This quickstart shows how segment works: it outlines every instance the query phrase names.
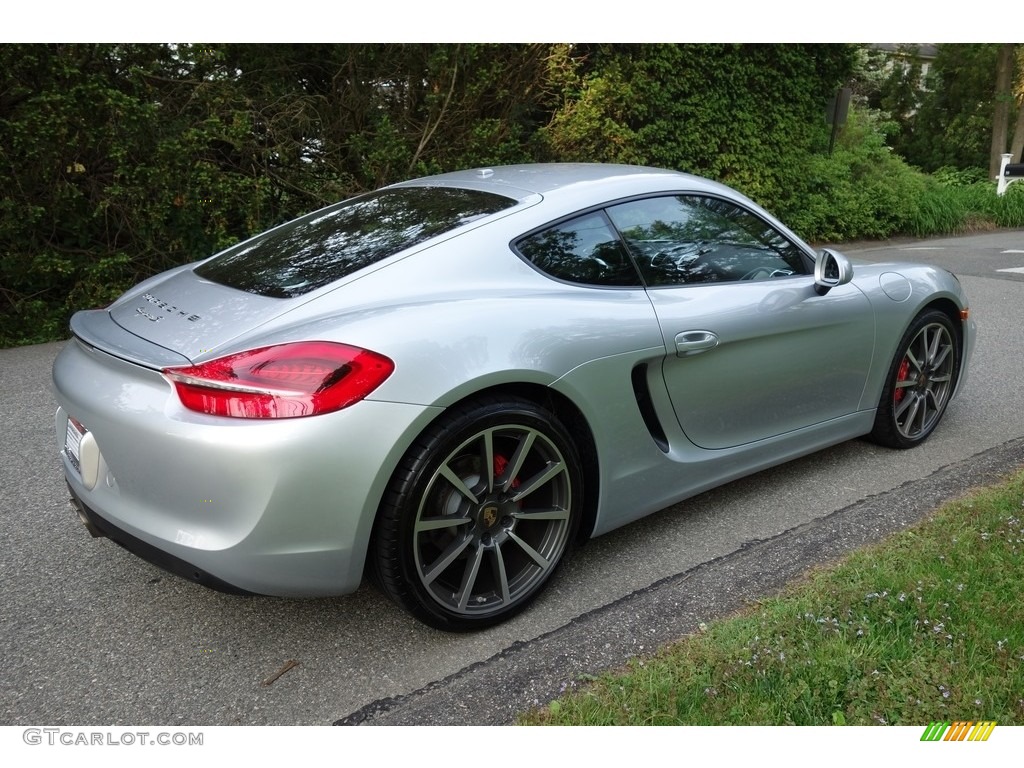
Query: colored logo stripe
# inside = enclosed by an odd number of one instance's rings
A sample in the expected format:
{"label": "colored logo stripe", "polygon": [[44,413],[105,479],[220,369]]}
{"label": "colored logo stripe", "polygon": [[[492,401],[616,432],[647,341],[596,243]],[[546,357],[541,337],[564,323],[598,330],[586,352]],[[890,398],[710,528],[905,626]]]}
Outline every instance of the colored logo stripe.
{"label": "colored logo stripe", "polygon": [[968,738],[968,740],[975,741],[987,741],[993,730],[996,725],[996,721],[987,721],[978,723]]}
{"label": "colored logo stripe", "polygon": [[997,723],[993,721],[981,721],[975,724],[973,721],[939,722],[932,721],[921,736],[921,741],[987,741]]}
{"label": "colored logo stripe", "polygon": [[936,741],[941,740],[942,736],[951,723],[947,722],[931,722],[920,739],[922,741]]}
{"label": "colored logo stripe", "polygon": [[945,741],[961,741],[965,739],[973,723],[969,722],[958,721],[953,723],[943,739]]}

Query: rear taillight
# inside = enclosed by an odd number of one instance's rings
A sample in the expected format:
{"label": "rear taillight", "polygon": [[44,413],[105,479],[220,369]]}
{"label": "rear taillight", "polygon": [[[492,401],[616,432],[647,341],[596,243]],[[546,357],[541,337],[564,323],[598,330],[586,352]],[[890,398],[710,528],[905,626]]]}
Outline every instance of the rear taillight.
{"label": "rear taillight", "polygon": [[381,384],[394,370],[394,363],[386,357],[370,351],[338,343],[318,341],[290,343],[249,350],[192,366],[166,368],[161,372],[173,384],[182,403],[187,409],[214,415],[255,419],[294,418],[332,412],[346,407],[364,398]]}

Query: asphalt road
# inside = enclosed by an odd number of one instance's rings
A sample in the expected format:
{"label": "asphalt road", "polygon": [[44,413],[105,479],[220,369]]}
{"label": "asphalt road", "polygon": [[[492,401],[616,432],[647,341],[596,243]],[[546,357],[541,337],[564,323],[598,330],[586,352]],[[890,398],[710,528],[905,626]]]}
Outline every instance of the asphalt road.
{"label": "asphalt road", "polygon": [[[981,336],[967,386],[927,444],[909,452],[893,452],[856,440],[699,496],[592,542],[579,551],[534,608],[503,626],[473,635],[449,635],[420,626],[368,586],[345,598],[306,601],[225,596],[165,574],[105,540],[92,540],[70,510],[56,455],[49,370],[60,343],[0,351],[0,572],[2,576],[0,725],[297,725],[373,723],[494,724],[511,722],[516,712],[551,698],[581,674],[616,665],[772,591],[807,568],[914,521],[945,499],[1024,464],[1024,390],[1019,386],[1024,318],[1024,231],[848,248],[851,257],[868,260],[922,260],[954,268],[968,291]],[[299,663],[269,685],[262,683],[292,660]]]}

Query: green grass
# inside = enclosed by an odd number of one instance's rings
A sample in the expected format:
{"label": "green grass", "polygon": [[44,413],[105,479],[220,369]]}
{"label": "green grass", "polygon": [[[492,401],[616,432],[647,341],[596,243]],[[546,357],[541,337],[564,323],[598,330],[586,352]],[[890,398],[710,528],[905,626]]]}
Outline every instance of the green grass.
{"label": "green grass", "polygon": [[931,721],[989,719],[1004,724],[1024,724],[1024,510],[1024,476],[1023,472],[1000,485],[947,505],[920,524],[854,554],[835,567],[812,572],[780,597],[766,600],[744,614],[715,623],[650,657],[633,659],[627,669],[582,682],[562,698],[519,718],[522,724],[583,725],[783,725],[871,724],[926,725]]}
{"label": "green grass", "polygon": [[998,227],[1013,228],[1024,227],[1024,187],[1019,183],[1011,186],[1002,198],[996,194],[995,182],[981,182],[961,186],[950,186],[936,183],[929,185],[918,201],[915,209],[905,226],[908,234],[923,237],[945,234],[957,234],[994,229]]}

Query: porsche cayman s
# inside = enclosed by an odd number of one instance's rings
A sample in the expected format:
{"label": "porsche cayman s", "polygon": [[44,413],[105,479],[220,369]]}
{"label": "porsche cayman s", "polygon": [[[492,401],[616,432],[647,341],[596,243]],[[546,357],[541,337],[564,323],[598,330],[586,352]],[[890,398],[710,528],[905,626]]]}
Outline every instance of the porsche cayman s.
{"label": "porsche cayman s", "polygon": [[56,439],[73,502],[88,528],[176,574],[222,590],[283,596],[333,595],[353,591],[368,572],[390,597],[429,625],[450,630],[478,629],[509,618],[533,601],[574,545],[724,482],[861,435],[898,449],[925,441],[964,381],[976,334],[960,282],[946,270],[913,264],[856,264],[830,249],[817,253],[754,202],[721,184],[677,172],[628,166],[557,164],[477,169],[404,182],[324,208],[198,262],[152,277],[103,310],[78,311],[54,368]]}

